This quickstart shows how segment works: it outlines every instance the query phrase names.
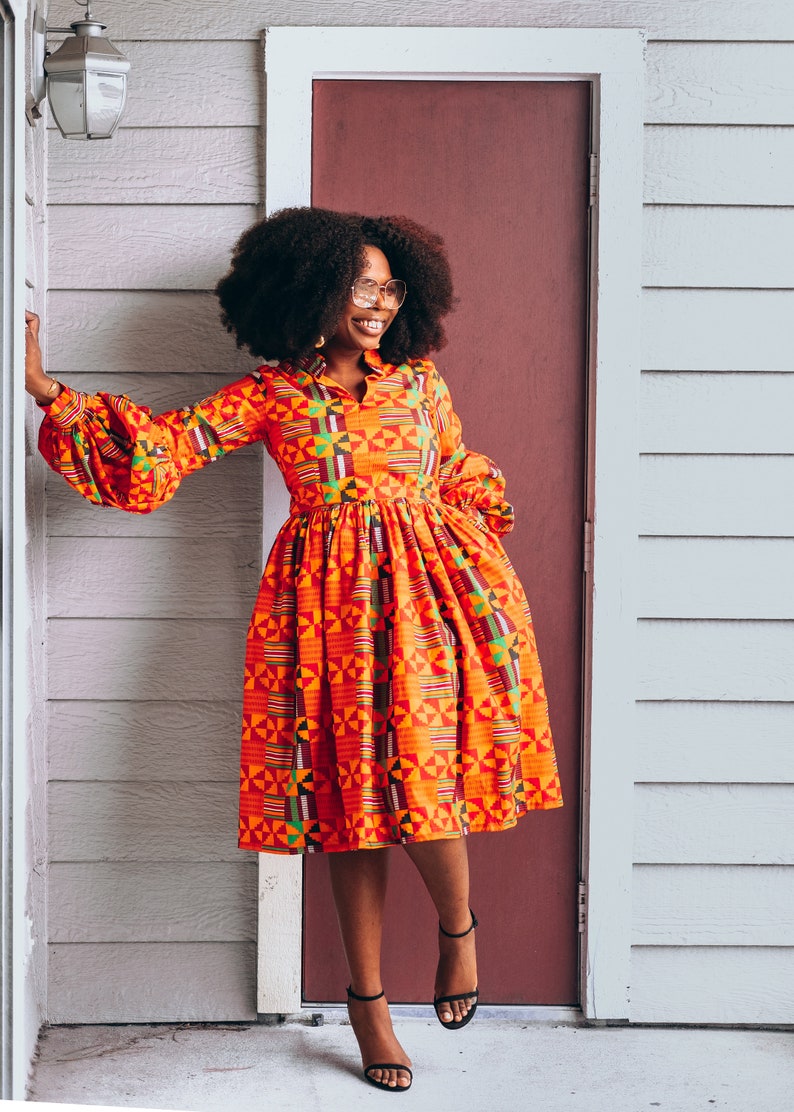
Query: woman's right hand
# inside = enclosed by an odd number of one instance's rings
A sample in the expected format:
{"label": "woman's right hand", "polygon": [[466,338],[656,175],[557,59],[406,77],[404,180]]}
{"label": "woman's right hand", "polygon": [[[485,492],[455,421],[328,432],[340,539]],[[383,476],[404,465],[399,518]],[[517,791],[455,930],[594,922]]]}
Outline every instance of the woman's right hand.
{"label": "woman's right hand", "polygon": [[62,387],[57,381],[47,376],[43,369],[41,351],[38,338],[40,326],[40,318],[34,313],[26,311],[25,316],[25,390],[33,396],[38,403],[46,405],[53,401],[61,391]]}

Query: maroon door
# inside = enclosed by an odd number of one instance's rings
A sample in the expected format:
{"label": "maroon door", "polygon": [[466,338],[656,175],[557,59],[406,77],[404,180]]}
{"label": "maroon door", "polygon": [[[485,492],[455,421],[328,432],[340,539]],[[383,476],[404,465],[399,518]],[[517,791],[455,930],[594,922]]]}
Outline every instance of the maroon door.
{"label": "maroon door", "polygon": [[[505,544],[525,587],[533,610],[566,803],[561,810],[529,814],[510,833],[471,835],[472,904],[479,918],[478,955],[484,1003],[567,1005],[578,1003],[577,883],[579,866],[583,601],[582,561],[585,494],[587,365],[589,82],[332,81],[314,83],[313,204],[374,214],[405,214],[441,232],[448,246],[460,304],[449,321],[450,343],[435,359],[448,381],[468,446],[492,456],[507,474],[508,496],[516,506],[517,525]],[[431,998],[437,951],[434,912],[404,851],[394,847],[384,944],[384,983],[393,1002],[423,1002]],[[317,1002],[342,1000],[347,978],[324,859],[320,854],[305,861],[304,999]]]}

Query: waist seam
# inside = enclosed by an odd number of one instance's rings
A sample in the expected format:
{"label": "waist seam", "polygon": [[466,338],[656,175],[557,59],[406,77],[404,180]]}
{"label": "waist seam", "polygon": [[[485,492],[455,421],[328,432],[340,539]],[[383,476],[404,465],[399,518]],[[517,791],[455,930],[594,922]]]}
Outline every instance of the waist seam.
{"label": "waist seam", "polygon": [[330,503],[319,503],[313,506],[303,508],[295,505],[290,506],[290,516],[303,516],[308,514],[337,511],[345,507],[365,506],[399,504],[436,507],[441,508],[443,504],[440,499],[399,497],[392,497],[361,499]]}

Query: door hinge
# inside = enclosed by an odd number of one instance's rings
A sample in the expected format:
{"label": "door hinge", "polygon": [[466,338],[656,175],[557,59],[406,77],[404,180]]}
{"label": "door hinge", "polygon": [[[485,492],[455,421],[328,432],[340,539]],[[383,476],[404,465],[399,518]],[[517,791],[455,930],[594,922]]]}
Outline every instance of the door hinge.
{"label": "door hinge", "polygon": [[578,896],[577,900],[578,916],[578,929],[579,933],[584,933],[586,925],[586,911],[587,907],[586,900],[586,882],[581,880],[578,884]]}
{"label": "door hinge", "polygon": [[591,574],[593,569],[593,549],[594,545],[593,538],[593,523],[589,520],[585,520],[584,524],[583,545],[583,569],[585,574]]}
{"label": "door hinge", "polygon": [[591,208],[598,201],[598,155],[595,153],[590,153],[589,158],[589,204]]}

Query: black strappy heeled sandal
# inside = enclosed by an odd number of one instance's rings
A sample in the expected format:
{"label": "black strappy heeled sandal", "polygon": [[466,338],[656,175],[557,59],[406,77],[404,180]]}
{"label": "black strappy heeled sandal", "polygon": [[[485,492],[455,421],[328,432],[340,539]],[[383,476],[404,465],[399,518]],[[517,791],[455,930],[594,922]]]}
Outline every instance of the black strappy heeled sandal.
{"label": "black strappy heeled sandal", "polygon": [[[407,1065],[400,1063],[373,1063],[363,1068],[363,1076],[368,1083],[381,1090],[392,1092],[407,1092],[411,1087],[413,1075],[411,1070]],[[407,1086],[391,1085],[375,1079],[369,1075],[371,1070],[378,1070],[394,1069],[405,1072],[409,1075],[409,1082]],[[362,1002],[373,1002],[380,999],[386,995],[384,991],[372,996],[363,996],[355,993],[349,985],[347,991],[348,1001],[351,999]]]}
{"label": "black strappy heeled sandal", "polygon": [[[477,1003],[480,991],[476,988],[471,992],[434,998],[433,1004],[438,1019],[442,1026],[449,1030],[460,1030],[472,1020],[477,1009]],[[438,1014],[438,1005],[453,1002],[470,1000],[474,1000],[467,1013],[462,1019],[458,1020],[443,1021]],[[448,938],[457,939],[465,937],[478,926],[478,922],[472,910],[469,908],[472,921],[470,927],[466,930],[457,934],[446,931],[439,920],[439,931]]]}

